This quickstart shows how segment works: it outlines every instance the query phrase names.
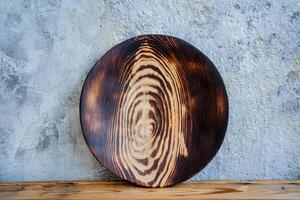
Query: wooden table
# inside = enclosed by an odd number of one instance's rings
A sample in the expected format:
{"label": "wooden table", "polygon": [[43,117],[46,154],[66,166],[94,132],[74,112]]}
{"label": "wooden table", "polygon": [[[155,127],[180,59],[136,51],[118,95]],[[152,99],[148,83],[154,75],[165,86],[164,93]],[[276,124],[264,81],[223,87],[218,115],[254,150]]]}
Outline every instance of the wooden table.
{"label": "wooden table", "polygon": [[300,180],[274,180],[270,181],[249,181],[245,182],[225,181],[207,181],[187,182],[176,185],[172,187],[162,188],[143,188],[120,181],[72,181],[38,182],[6,183],[0,183],[0,199],[84,199],[128,199],[132,200],[137,199],[300,199]]}

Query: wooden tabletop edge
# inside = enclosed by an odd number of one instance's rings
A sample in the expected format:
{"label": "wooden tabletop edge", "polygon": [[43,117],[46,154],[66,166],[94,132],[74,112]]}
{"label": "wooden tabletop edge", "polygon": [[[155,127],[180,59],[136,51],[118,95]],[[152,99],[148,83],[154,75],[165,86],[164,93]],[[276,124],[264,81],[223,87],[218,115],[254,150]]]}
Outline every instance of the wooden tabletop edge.
{"label": "wooden tabletop edge", "polygon": [[[242,180],[224,179],[218,180],[191,180],[183,182],[176,185],[189,184],[234,184],[232,183],[239,184],[290,184],[300,184],[300,179],[267,179],[251,180],[253,179],[247,180]],[[84,184],[121,184],[134,185],[124,180],[56,180],[44,181],[40,180],[38,181],[30,181],[8,182],[0,182],[0,186],[7,185],[30,185],[37,184],[35,185],[44,184],[67,184],[71,183]]]}
{"label": "wooden tabletop edge", "polygon": [[158,188],[147,188],[134,185],[124,181],[100,180],[71,180],[65,181],[50,181],[10,182],[0,183],[0,199],[40,199],[114,199],[126,199],[130,200],[153,199],[170,199],[174,200],[179,199],[226,199],[230,200],[239,199],[274,199],[300,199],[300,180],[247,180],[242,181],[230,180],[213,180],[187,181],[170,187]]}

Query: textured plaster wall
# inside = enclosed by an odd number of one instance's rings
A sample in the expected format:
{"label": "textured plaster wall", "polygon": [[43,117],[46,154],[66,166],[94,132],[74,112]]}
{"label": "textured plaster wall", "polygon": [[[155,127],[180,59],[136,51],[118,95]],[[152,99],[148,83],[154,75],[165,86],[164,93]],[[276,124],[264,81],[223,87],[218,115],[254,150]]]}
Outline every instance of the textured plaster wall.
{"label": "textured plaster wall", "polygon": [[81,88],[85,77],[95,61],[114,45],[126,39],[140,34],[157,33],[177,36],[193,44],[207,55],[215,63],[223,78],[229,94],[230,106],[230,117],[228,129],[223,145],[214,160],[193,179],[217,179],[221,178],[232,179],[300,178],[300,2],[296,0],[210,0],[206,1],[186,0],[110,0],[0,0],[0,181],[46,180],[69,179],[90,179],[115,178],[98,164],[85,145],[80,128],[78,107]]}

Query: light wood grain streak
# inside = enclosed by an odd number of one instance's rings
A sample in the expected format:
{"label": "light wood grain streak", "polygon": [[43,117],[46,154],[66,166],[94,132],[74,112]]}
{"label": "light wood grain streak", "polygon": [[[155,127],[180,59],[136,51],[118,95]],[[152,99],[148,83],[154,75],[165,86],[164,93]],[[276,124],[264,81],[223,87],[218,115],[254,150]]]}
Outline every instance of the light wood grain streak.
{"label": "light wood grain streak", "polygon": [[161,188],[143,188],[132,185],[125,182],[95,181],[59,182],[37,182],[15,183],[0,183],[0,199],[85,199],[128,199],[132,200],[137,199],[300,199],[300,180],[280,180],[276,181],[253,181],[245,182],[223,181],[186,182],[173,187]]}
{"label": "light wood grain streak", "polygon": [[[178,73],[178,67],[173,64],[166,58],[159,54],[158,49],[145,42],[137,51],[134,56],[129,58],[131,61],[125,61],[126,65],[132,66],[129,72],[124,71],[122,75],[121,82],[124,86],[128,85],[128,88],[123,87],[121,91],[117,92],[119,101],[117,116],[113,120],[111,126],[113,128],[110,132],[111,141],[114,141],[111,145],[113,156],[115,158],[115,167],[125,178],[128,171],[138,180],[143,180],[143,185],[155,187],[172,184],[171,180],[176,164],[178,155],[187,156],[187,149],[184,138],[186,134],[187,115],[184,111],[186,102],[188,98],[185,93],[187,87],[181,79]],[[159,91],[165,95],[159,98]],[[157,118],[158,112],[161,117]],[[121,67],[126,69],[126,66]],[[173,42],[170,44],[177,44]],[[169,126],[162,126],[166,124]]]}

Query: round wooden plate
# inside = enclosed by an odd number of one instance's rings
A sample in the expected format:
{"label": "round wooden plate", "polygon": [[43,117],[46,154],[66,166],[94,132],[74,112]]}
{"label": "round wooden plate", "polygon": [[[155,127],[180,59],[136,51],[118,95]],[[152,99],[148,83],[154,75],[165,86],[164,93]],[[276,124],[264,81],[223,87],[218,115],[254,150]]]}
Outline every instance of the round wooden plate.
{"label": "round wooden plate", "polygon": [[80,105],[80,119],[85,140],[92,153],[102,165],[116,175],[135,184],[148,187],[162,187],[172,185],[190,178],[206,166],[214,156],[220,147],[226,131],[228,119],[228,100],[224,84],[221,77],[213,63],[202,53],[190,44],[178,38],[162,35],[142,35],[127,40],[110,49],[93,67],[86,78],[82,91]]}

